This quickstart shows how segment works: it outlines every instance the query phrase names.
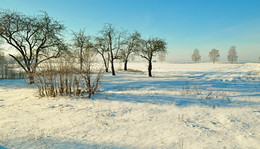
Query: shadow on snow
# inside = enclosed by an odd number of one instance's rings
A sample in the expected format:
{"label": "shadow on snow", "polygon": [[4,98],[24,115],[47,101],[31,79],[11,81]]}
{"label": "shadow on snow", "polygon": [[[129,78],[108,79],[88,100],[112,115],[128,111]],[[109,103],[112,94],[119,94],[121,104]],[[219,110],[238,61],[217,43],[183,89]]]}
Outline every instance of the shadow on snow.
{"label": "shadow on snow", "polygon": [[[225,78],[217,77],[209,77],[212,75],[218,74],[219,76],[228,75],[233,75],[236,73],[206,72],[203,73],[199,72],[189,72],[188,76],[186,71],[184,76],[181,76],[155,77],[149,78],[143,75],[132,73],[126,72],[122,72],[117,76],[105,76],[102,85],[104,91],[98,94],[93,98],[101,98],[109,100],[114,100],[130,102],[137,102],[157,104],[175,104],[178,106],[187,106],[196,104],[201,105],[225,107],[236,107],[258,105],[260,104],[259,102],[247,101],[242,101],[234,98],[239,97],[260,97],[259,88],[260,81],[259,78],[249,80],[245,77],[244,79],[237,74],[235,75],[240,77],[235,77],[230,80],[226,80]],[[199,87],[199,91],[205,93],[199,95],[189,94],[181,96],[180,92],[188,87],[192,91],[195,86]],[[220,97],[207,97],[210,92],[214,93],[221,92],[227,94],[226,96]],[[163,91],[162,93],[157,93],[158,90]],[[229,99],[232,98],[233,100]]]}

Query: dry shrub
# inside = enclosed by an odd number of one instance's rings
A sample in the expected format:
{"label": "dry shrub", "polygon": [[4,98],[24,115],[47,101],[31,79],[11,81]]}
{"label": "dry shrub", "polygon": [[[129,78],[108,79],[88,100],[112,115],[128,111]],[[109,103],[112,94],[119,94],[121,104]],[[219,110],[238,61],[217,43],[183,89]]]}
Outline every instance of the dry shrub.
{"label": "dry shrub", "polygon": [[87,94],[89,98],[96,92],[100,84],[103,72],[99,71],[99,73],[96,73],[96,77],[93,76],[94,72],[93,74],[89,63],[86,67],[84,64],[84,69],[80,70],[77,66],[75,60],[69,56],[67,57],[63,57],[58,59],[60,60],[53,62],[55,61],[50,61],[46,63],[39,69],[37,74],[36,75],[36,81],[38,89],[38,95],[42,97],[46,96],[55,97],[59,95],[60,96],[83,96]]}
{"label": "dry shrub", "polygon": [[59,63],[50,62],[43,65],[38,71],[36,75],[36,81],[38,88],[38,94],[43,97],[44,96],[49,96],[54,97],[58,95],[69,95],[73,94],[73,91],[76,90],[77,86],[78,78],[77,74],[74,74],[73,70],[71,67],[67,67],[66,64],[68,63],[64,63],[61,61],[57,62]]}

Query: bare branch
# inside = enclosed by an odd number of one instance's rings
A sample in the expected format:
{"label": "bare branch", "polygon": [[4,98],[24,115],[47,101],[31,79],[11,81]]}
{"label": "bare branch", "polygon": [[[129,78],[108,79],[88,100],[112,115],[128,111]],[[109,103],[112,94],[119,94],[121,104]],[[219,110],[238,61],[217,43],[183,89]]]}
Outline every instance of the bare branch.
{"label": "bare branch", "polygon": [[13,55],[9,54],[11,57],[15,59],[18,63],[24,70],[26,73],[28,71],[22,63]]}

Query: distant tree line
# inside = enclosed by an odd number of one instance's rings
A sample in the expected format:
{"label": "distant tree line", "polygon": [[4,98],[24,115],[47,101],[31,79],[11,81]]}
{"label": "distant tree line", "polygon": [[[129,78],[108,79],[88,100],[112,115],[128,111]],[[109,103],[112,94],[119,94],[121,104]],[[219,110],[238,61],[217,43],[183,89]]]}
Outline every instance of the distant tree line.
{"label": "distant tree line", "polygon": [[167,53],[166,48],[166,42],[162,39],[156,37],[147,39],[142,39],[140,33],[136,31],[132,33],[128,33],[127,31],[123,30],[119,31],[115,29],[115,27],[111,24],[105,24],[102,30],[99,31],[99,36],[95,37],[93,42],[94,52],[98,53],[101,56],[103,60],[106,72],[108,72],[109,66],[110,64],[111,68],[112,75],[116,75],[115,71],[115,67],[114,64],[115,60],[120,60],[124,62],[124,70],[127,71],[127,65],[129,61],[130,56],[133,55],[140,55],[140,56],[148,61],[148,76],[152,78],[152,60],[154,56],[165,54]]}
{"label": "distant tree line", "polygon": [[[231,46],[228,52],[228,57],[227,55],[228,62],[232,64],[237,63],[238,56],[237,55],[236,48],[235,46]],[[218,62],[219,56],[220,58],[219,50],[213,49],[209,52],[209,58],[214,64],[217,60]],[[192,61],[196,63],[200,61],[201,60],[201,56],[198,49],[196,48],[193,53],[191,57]]]}

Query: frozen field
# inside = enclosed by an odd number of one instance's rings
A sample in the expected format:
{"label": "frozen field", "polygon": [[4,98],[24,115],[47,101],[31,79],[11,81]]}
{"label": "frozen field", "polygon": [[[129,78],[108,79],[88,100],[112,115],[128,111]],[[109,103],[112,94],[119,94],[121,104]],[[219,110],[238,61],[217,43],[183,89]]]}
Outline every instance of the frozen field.
{"label": "frozen field", "polygon": [[109,73],[104,76],[100,92],[90,99],[74,97],[40,98],[36,96],[36,87],[25,83],[25,80],[0,80],[0,147],[23,149],[31,148],[115,148],[174,148],[178,149],[203,148],[243,149],[247,148],[260,149],[260,64],[255,63],[239,64],[213,64],[209,63],[187,64],[155,63],[152,68],[154,77],[148,78],[146,72],[148,66],[144,63],[130,63],[129,68],[144,71],[142,72],[117,72],[117,76],[113,76]]}

